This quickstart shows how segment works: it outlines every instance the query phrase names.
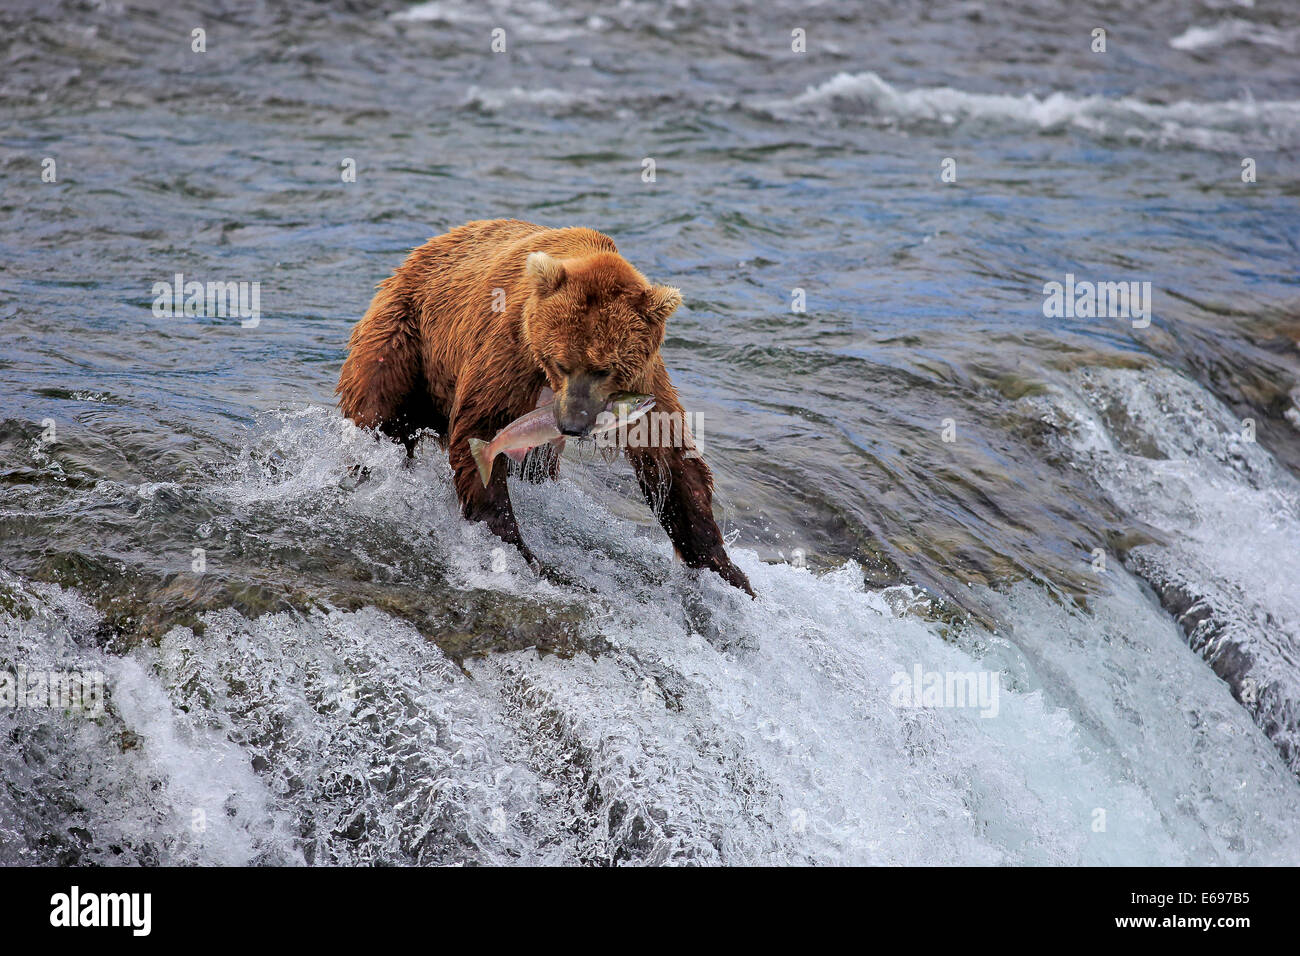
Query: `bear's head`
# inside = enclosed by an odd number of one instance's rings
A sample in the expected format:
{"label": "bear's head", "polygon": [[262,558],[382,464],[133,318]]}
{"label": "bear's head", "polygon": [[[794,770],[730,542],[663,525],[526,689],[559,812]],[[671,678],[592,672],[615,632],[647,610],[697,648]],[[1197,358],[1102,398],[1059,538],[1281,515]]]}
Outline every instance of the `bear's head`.
{"label": "bear's head", "polygon": [[565,435],[587,435],[612,394],[623,390],[644,391],[649,389],[649,374],[665,334],[666,320],[682,302],[678,289],[652,284],[617,253],[601,252],[561,260],[541,251],[529,254],[524,268],[532,289],[523,310],[523,330],[527,343],[556,396],[555,411],[557,425]]}

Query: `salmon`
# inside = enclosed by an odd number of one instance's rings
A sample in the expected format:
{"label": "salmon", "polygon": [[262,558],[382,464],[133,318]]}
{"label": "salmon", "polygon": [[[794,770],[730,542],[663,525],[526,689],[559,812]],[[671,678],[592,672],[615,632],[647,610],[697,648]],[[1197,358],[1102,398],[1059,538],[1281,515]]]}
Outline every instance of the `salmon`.
{"label": "salmon", "polygon": [[[554,442],[559,450],[563,448],[564,437],[556,425],[553,400],[520,417],[500,431],[490,442],[470,437],[468,443],[485,488],[489,484],[494,460],[498,454],[505,454],[516,462],[522,461],[529,450],[548,442]],[[655,401],[653,396],[624,392],[611,397],[591,433],[595,435],[630,423],[640,418],[654,407]],[[547,400],[549,390],[544,390],[542,399]]]}

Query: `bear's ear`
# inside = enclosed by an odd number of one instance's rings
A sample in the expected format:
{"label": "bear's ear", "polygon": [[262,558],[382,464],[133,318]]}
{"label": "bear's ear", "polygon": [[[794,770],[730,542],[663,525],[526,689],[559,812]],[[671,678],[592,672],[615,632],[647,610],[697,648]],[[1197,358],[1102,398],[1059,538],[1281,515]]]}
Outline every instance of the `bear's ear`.
{"label": "bear's ear", "polygon": [[545,252],[535,251],[527,257],[525,270],[527,275],[535,282],[538,292],[542,295],[547,295],[556,291],[565,280],[565,270],[562,263]]}
{"label": "bear's ear", "polygon": [[641,312],[648,319],[662,323],[681,305],[682,297],[679,289],[671,287],[658,285],[651,285],[642,292],[642,299]]}

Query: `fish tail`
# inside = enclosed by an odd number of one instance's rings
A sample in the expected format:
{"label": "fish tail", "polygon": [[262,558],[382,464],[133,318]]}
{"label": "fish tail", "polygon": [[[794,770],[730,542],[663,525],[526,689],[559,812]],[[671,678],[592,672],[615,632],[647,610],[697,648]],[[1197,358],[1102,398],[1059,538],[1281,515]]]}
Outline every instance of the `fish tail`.
{"label": "fish tail", "polygon": [[488,450],[489,443],[480,439],[471,437],[468,441],[469,449],[476,463],[480,476],[485,487],[489,486],[492,470],[492,460],[495,456],[489,455]]}

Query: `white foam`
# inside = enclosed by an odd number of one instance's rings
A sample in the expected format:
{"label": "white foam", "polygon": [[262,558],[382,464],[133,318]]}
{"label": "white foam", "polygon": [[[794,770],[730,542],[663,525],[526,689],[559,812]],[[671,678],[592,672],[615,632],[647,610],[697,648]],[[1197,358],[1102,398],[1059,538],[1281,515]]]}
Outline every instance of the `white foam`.
{"label": "white foam", "polygon": [[1043,96],[969,92],[948,87],[924,87],[908,90],[895,87],[873,72],[840,73],[789,101],[766,104],[775,113],[786,118],[810,111],[881,117],[900,122],[933,122],[948,125],[979,122],[1043,130],[1075,128],[1096,134],[1148,141],[1175,142],[1210,148],[1239,148],[1242,133],[1268,136],[1282,143],[1300,143],[1300,100],[1178,101],[1164,105],[1128,97],[1080,96],[1056,91]]}
{"label": "white foam", "polygon": [[503,89],[485,89],[473,85],[466,93],[465,104],[490,112],[496,112],[517,105],[541,106],[556,109],[566,109],[581,104],[599,104],[605,99],[599,91],[589,89],[578,92],[572,92],[543,87],[539,88],[529,88],[515,87]]}
{"label": "white foam", "polygon": [[[530,42],[556,42],[589,35],[609,27],[609,22],[600,16],[582,16],[564,5],[553,5],[543,0],[494,0],[474,4],[429,0],[390,14],[389,19],[397,22],[418,23],[432,22],[465,25],[500,27],[507,30],[507,44],[513,34]],[[485,33],[483,41],[486,47],[489,38]]]}
{"label": "white foam", "polygon": [[[1300,645],[1300,547],[1300,484],[1259,444],[1247,440],[1244,423],[1205,389],[1169,370],[1089,369],[1057,384],[1047,395],[1025,398],[1023,404],[1036,418],[1055,427],[1068,453],[1092,474],[1124,514],[1159,531],[1162,542],[1133,548],[1129,563],[1162,591],[1175,592],[1193,604],[1191,641],[1212,660],[1228,654],[1247,658],[1224,663],[1254,681],[1261,724],[1276,723],[1275,734],[1282,745],[1300,749],[1300,725],[1297,720],[1300,684],[1294,664]],[[1300,751],[1292,762],[1300,769]]]}
{"label": "white foam", "polygon": [[1231,18],[1209,26],[1190,26],[1184,32],[1169,40],[1169,46],[1177,50],[1188,51],[1217,48],[1233,43],[1242,43],[1269,47],[1295,53],[1300,35],[1300,29],[1282,29],[1237,18]]}
{"label": "white foam", "polygon": [[74,592],[48,585],[26,585],[0,571],[0,585],[8,595],[18,595],[31,616],[0,614],[0,671],[61,669],[103,675],[108,704],[102,716],[59,710],[17,708],[0,711],[0,717],[22,749],[0,755],[7,787],[0,791],[0,862],[207,863],[229,865],[300,860],[261,779],[252,771],[245,751],[207,723],[210,713],[187,714],[176,708],[164,686],[150,670],[156,655],[115,656],[103,653],[92,641],[98,615]]}
{"label": "white foam", "polygon": [[396,21],[419,22],[478,23],[485,22],[489,17],[476,5],[438,0],[428,0],[428,2],[418,3],[390,14],[389,18]]}
{"label": "white foam", "polygon": [[[501,653],[468,662],[469,678],[409,625],[378,611],[269,614],[251,622],[230,611],[207,614],[202,636],[182,627],[121,659],[106,655],[111,707],[104,728],[84,738],[53,715],[37,716],[62,780],[22,779],[15,793],[29,803],[63,792],[85,805],[73,822],[89,834],[88,858],[108,857],[107,843],[125,842],[139,858],[178,861],[789,863],[1300,863],[1300,788],[1222,682],[1189,651],[1173,624],[1122,570],[1092,615],[1063,604],[1026,582],[1006,594],[980,593],[1012,627],[1008,633],[949,629],[910,614],[889,593],[868,591],[852,563],[824,576],[734,552],[761,596],[755,603],[707,576],[697,584],[675,564],[661,535],[642,536],[599,504],[603,486],[565,482],[543,488],[518,486],[518,512],[535,549],[593,582],[586,633],[612,645],[598,657]],[[263,438],[273,449],[261,473],[250,460],[224,479],[230,501],[312,508],[329,492],[336,521],[402,519],[421,542],[452,534],[477,568],[489,565],[492,541],[469,536],[423,464],[384,471],[391,450],[376,443],[328,450],[320,416],[308,413]],[[972,708],[896,708],[890,698],[893,676],[917,666],[935,672],[997,671],[1002,686],[997,717],[983,718]],[[229,807],[227,828],[200,843],[184,827],[196,805]],[[357,454],[366,456],[377,491],[339,491]],[[0,649],[35,645],[21,620],[0,623]],[[477,585],[513,593],[531,581],[524,572],[482,576]],[[11,839],[34,844],[46,819]],[[116,742],[124,730],[139,741],[125,754]],[[323,457],[322,470],[292,477]]]}
{"label": "white foam", "polygon": [[[233,515],[272,513],[355,543],[396,536],[445,569],[445,580],[562,609],[585,607],[584,639],[605,652],[564,659],[521,650],[468,661],[468,676],[408,624],[378,610],[267,614],[251,622],[231,610],[206,613],[202,635],[181,627],[123,657],[94,649],[95,616],[74,593],[13,583],[40,613],[0,615],[0,666],[76,646],[108,674],[109,710],[99,723],[25,711],[24,753],[0,752],[0,771],[14,782],[0,801],[0,859],[50,860],[49,830],[83,833],[67,851],[75,861],[443,863],[470,862],[1155,864],[1300,862],[1300,788],[1268,740],[1127,571],[1117,567],[1089,614],[1029,583],[976,595],[1007,628],[952,628],[916,616],[907,589],[867,590],[855,564],[821,575],[732,549],[760,596],[753,602],[708,574],[698,580],[676,563],[663,533],[615,516],[615,493],[600,462],[569,462],[559,484],[512,486],[517,513],[534,552],[594,587],[590,594],[539,582],[512,552],[503,571],[492,571],[496,539],[459,518],[443,454],[436,448],[409,464],[399,446],[375,441],[326,409],[306,409],[274,419],[207,493]],[[894,676],[917,667],[938,673],[996,672],[1002,689],[995,718],[967,708],[897,708],[891,698]],[[1123,443],[1097,419],[1090,454],[1115,456]],[[193,832],[194,810],[202,809],[209,829]],[[1287,614],[1282,594],[1265,596]]]}

